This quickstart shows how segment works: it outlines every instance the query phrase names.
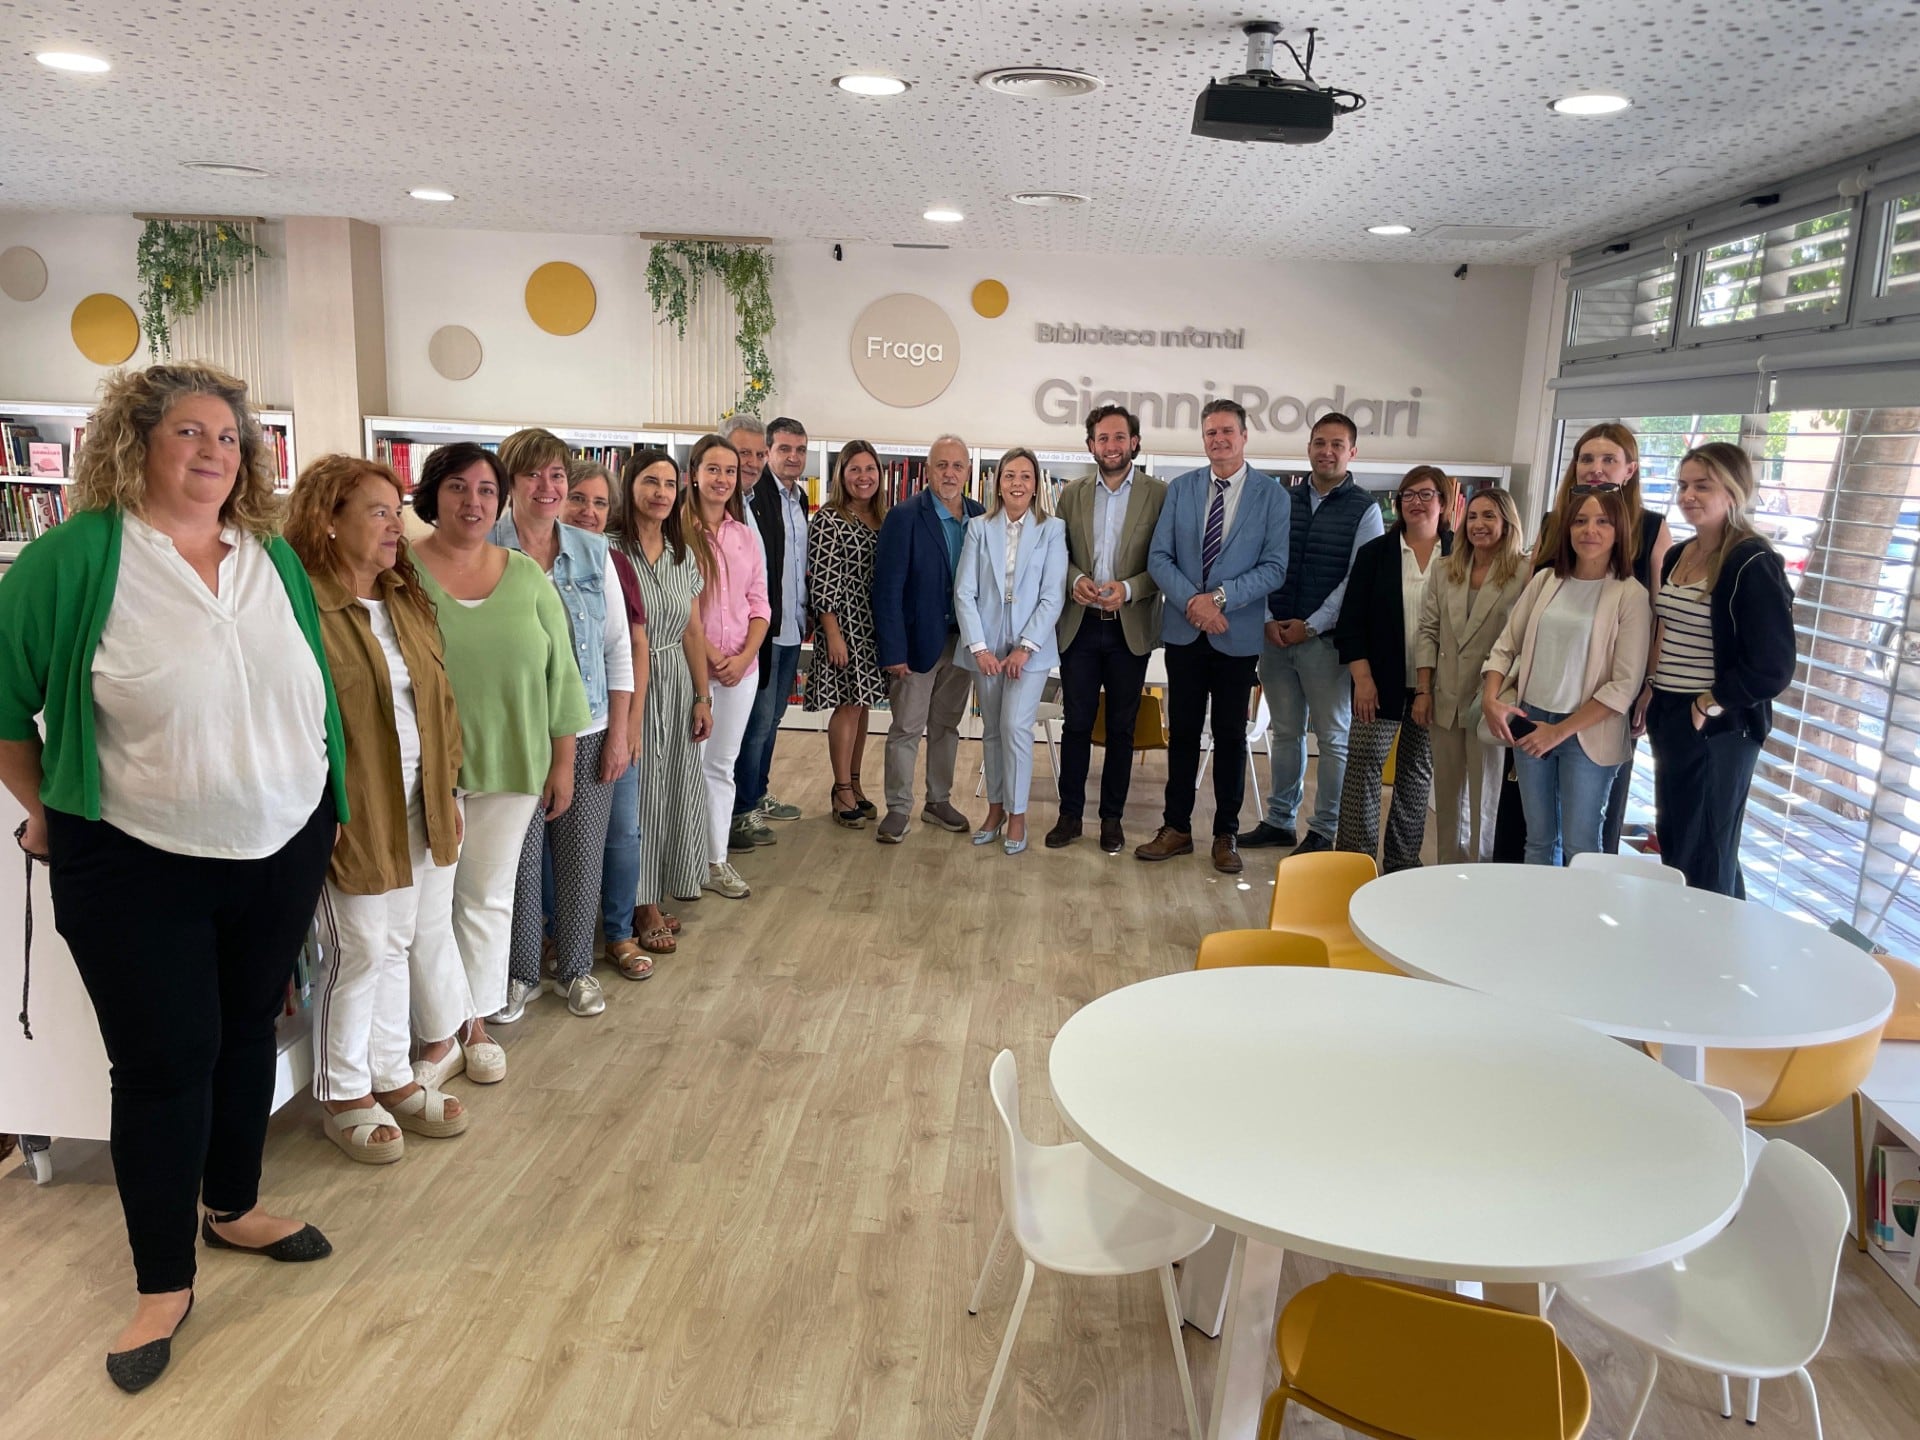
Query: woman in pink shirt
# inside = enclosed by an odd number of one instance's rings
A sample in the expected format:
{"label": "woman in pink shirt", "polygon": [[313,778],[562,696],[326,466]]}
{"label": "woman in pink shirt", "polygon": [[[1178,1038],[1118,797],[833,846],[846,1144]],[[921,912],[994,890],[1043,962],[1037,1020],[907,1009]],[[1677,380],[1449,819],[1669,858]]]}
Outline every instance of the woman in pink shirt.
{"label": "woman in pink shirt", "polygon": [[738,453],[720,436],[708,434],[693,446],[688,466],[689,483],[681,501],[683,527],[703,561],[707,581],[698,603],[707,648],[712,732],[703,743],[701,762],[708,800],[709,864],[705,888],[728,898],[745,898],[751,890],[728,861],[728,832],[734,797],[734,768],[755,699],[758,652],[770,621],[765,563],[756,532],[745,522]]}

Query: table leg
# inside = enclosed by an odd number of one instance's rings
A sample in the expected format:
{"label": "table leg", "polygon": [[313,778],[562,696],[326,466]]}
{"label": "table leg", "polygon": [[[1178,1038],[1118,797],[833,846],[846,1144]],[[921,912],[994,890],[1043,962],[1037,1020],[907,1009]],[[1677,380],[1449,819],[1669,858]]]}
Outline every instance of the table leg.
{"label": "table leg", "polygon": [[1264,1399],[1268,1357],[1272,1354],[1274,1325],[1285,1249],[1235,1234],[1230,1269],[1225,1323],[1220,1342],[1208,1434],[1211,1440],[1254,1440]]}
{"label": "table leg", "polygon": [[1543,1316],[1546,1309],[1547,1287],[1538,1283],[1486,1283],[1483,1288],[1484,1298],[1491,1303],[1528,1315]]}
{"label": "table leg", "polygon": [[1228,1282],[1234,1251],[1235,1234],[1217,1226],[1208,1242],[1181,1262],[1178,1296],[1183,1320],[1211,1338],[1219,1338],[1226,1311]]}
{"label": "table leg", "polygon": [[1697,1083],[1705,1080],[1705,1050],[1696,1046],[1683,1046],[1667,1043],[1662,1046],[1661,1063],[1686,1079]]}

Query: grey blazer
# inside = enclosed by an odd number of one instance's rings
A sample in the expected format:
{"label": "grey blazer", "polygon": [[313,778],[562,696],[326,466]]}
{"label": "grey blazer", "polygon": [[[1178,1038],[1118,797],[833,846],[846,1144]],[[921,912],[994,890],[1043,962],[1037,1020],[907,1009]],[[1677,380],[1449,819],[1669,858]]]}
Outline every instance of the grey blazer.
{"label": "grey blazer", "polygon": [[1531,577],[1524,563],[1505,586],[1495,587],[1489,580],[1475,593],[1466,581],[1452,582],[1443,567],[1425,587],[1415,644],[1415,669],[1433,668],[1433,724],[1439,727],[1473,729],[1481,718],[1482,668],[1513,607]]}

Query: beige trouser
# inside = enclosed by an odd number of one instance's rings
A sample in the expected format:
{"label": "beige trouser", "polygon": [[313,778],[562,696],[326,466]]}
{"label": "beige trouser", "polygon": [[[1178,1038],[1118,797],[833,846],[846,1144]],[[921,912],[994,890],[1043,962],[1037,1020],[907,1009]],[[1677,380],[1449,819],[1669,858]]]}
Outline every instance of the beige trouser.
{"label": "beige trouser", "polygon": [[1437,861],[1442,865],[1488,862],[1492,856],[1505,748],[1482,745],[1475,728],[1435,726],[1430,729],[1436,820]]}
{"label": "beige trouser", "polygon": [[973,674],[953,663],[957,637],[949,638],[936,665],[928,672],[889,678],[891,723],[886,742],[884,784],[888,813],[907,813],[912,807],[914,766],[923,733],[927,741],[926,794],[929,805],[949,801],[957,756],[959,723],[966,710]]}

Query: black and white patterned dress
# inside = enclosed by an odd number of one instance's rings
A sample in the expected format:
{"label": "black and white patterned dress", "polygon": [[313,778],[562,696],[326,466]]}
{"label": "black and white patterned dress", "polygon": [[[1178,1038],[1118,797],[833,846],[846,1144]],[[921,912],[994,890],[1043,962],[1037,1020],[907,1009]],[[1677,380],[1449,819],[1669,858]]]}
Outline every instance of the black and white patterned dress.
{"label": "black and white patterned dress", "polygon": [[829,711],[841,706],[874,706],[887,704],[890,690],[879,668],[871,599],[878,531],[825,507],[816,513],[809,536],[810,608],[815,615],[834,614],[848,651],[849,663],[843,668],[828,663],[824,633],[816,626],[812,663],[804,694],[805,711]]}

